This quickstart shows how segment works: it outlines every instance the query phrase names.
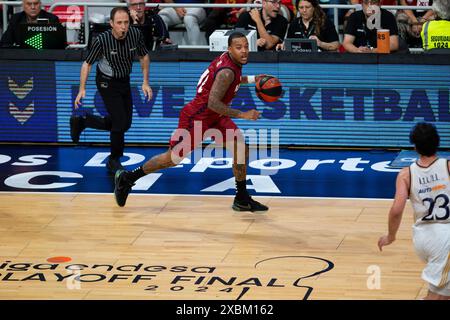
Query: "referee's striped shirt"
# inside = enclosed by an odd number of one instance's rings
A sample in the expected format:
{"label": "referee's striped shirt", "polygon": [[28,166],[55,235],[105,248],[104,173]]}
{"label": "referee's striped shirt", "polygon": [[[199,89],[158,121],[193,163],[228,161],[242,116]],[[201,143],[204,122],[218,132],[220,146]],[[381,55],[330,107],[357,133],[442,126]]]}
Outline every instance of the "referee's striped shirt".
{"label": "referee's striped shirt", "polygon": [[149,53],[145,45],[143,36],[140,30],[130,26],[129,30],[125,38],[121,40],[117,40],[113,35],[111,30],[106,31],[98,35],[94,40],[88,56],[85,61],[91,65],[98,59],[99,59],[98,67],[103,74],[115,78],[125,78],[130,75],[133,61],[136,55],[142,57]]}

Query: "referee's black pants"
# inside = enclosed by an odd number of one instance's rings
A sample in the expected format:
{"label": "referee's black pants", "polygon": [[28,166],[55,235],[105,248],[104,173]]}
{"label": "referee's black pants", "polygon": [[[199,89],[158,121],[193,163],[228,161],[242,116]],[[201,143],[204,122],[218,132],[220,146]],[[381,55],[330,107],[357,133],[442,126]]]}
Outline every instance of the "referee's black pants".
{"label": "referee's black pants", "polygon": [[96,82],[97,88],[102,98],[109,116],[103,117],[87,114],[85,122],[86,127],[110,131],[110,140],[111,158],[120,158],[123,154],[125,144],[124,137],[126,131],[130,128],[132,121],[132,97],[129,77],[119,79],[106,76],[97,69]]}

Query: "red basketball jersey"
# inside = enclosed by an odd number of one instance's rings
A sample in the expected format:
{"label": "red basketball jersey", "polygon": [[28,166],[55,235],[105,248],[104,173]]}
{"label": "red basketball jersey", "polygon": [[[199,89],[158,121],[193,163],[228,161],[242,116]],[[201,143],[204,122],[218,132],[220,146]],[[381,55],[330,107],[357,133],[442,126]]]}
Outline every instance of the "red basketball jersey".
{"label": "red basketball jersey", "polygon": [[210,91],[217,73],[221,70],[226,68],[231,69],[234,73],[234,80],[228,89],[225,95],[221,100],[224,104],[229,105],[240,87],[242,67],[233,62],[227,51],[214,60],[201,76],[198,82],[196,96],[191,102],[187,104],[184,110],[190,114],[195,114],[196,118],[216,117],[220,115],[218,114],[207,107]]}

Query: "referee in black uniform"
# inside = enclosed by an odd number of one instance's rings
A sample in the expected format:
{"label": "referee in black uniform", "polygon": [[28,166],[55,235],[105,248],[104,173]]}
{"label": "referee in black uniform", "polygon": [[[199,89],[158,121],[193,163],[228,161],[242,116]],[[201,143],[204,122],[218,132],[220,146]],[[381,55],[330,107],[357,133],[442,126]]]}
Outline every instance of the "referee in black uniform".
{"label": "referee in black uniform", "polygon": [[102,33],[94,40],[87,58],[83,64],[81,70],[79,91],[74,104],[75,109],[79,108],[81,101],[86,95],[86,82],[93,63],[98,59],[100,59],[97,65],[96,80],[97,88],[103,100],[109,116],[104,117],[96,116],[89,113],[84,116],[74,116],[70,117],[71,137],[74,143],[78,143],[81,132],[86,128],[91,128],[110,131],[111,150],[107,165],[108,170],[113,173],[119,169],[123,169],[119,159],[123,154],[125,142],[124,137],[126,131],[130,128],[132,120],[132,100],[130,84],[130,75],[134,58],[138,56],[142,67],[143,77],[142,90],[148,101],[152,98],[152,90],[148,84],[150,59],[141,32],[135,28],[130,28],[130,17],[127,7],[117,7],[112,10],[110,16],[110,22],[112,29]]}

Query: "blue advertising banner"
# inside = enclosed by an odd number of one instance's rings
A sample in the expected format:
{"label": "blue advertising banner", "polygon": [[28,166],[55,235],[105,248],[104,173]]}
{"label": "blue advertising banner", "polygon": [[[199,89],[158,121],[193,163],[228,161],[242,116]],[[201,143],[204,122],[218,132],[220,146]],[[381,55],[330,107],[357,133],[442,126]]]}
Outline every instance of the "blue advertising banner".
{"label": "blue advertising banner", "polygon": [[[435,123],[441,134],[443,145],[448,145],[450,140],[450,115],[449,98],[450,66],[415,65],[413,74],[409,65],[306,64],[286,63],[273,64],[250,63],[244,67],[243,74],[270,74],[278,77],[283,84],[284,96],[276,103],[267,103],[257,99],[253,85],[242,85],[230,106],[244,111],[255,108],[262,112],[262,118],[255,122],[235,120],[242,129],[279,129],[281,145],[292,145],[388,146],[393,147],[410,146],[408,136],[410,128],[418,121],[427,121]],[[142,79],[140,65],[136,62],[131,77],[133,91],[134,111],[133,124],[126,137],[126,142],[167,143],[169,137],[177,126],[179,110],[195,96],[197,81],[209,62],[155,62],[151,64],[150,81],[155,96],[150,102],[146,103],[140,89]],[[72,111],[72,103],[77,93],[80,64],[73,62],[57,62],[59,141],[70,141],[68,119]],[[93,71],[89,79],[84,107],[75,113],[90,112],[105,114],[104,106],[96,90]],[[108,142],[108,134],[87,129],[80,141],[99,142]]]}
{"label": "blue advertising banner", "polygon": [[0,141],[24,141],[53,142],[57,141],[57,127],[56,116],[57,112],[55,79],[54,62],[36,61],[6,61],[2,60],[0,71]]}
{"label": "blue advertising banner", "polygon": [[[241,129],[279,129],[279,144],[302,146],[340,146],[403,147],[410,146],[408,139],[409,130],[417,121],[429,121],[436,125],[441,135],[441,145],[448,148],[450,140],[450,65],[414,65],[411,73],[411,65],[378,64],[298,63],[250,63],[244,67],[243,74],[270,74],[278,77],[283,84],[284,96],[276,103],[266,103],[256,97],[253,85],[242,85],[230,106],[244,111],[255,108],[262,112],[259,121],[235,120]],[[0,141],[27,141],[70,142],[69,115],[91,112],[100,115],[107,114],[102,100],[95,87],[95,65],[92,69],[87,86],[87,95],[80,109],[74,111],[73,102],[78,91],[81,61],[36,62],[12,61],[2,67],[0,73],[3,80],[0,84]],[[134,107],[132,128],[126,134],[126,143],[167,143],[178,122],[178,114],[182,107],[194,97],[198,79],[209,63],[183,61],[179,62],[151,62],[150,81],[154,94],[153,100],[146,102],[141,90],[142,78],[139,62],[134,64],[131,79]],[[109,133],[88,129],[81,136],[80,142],[109,142]]]}

